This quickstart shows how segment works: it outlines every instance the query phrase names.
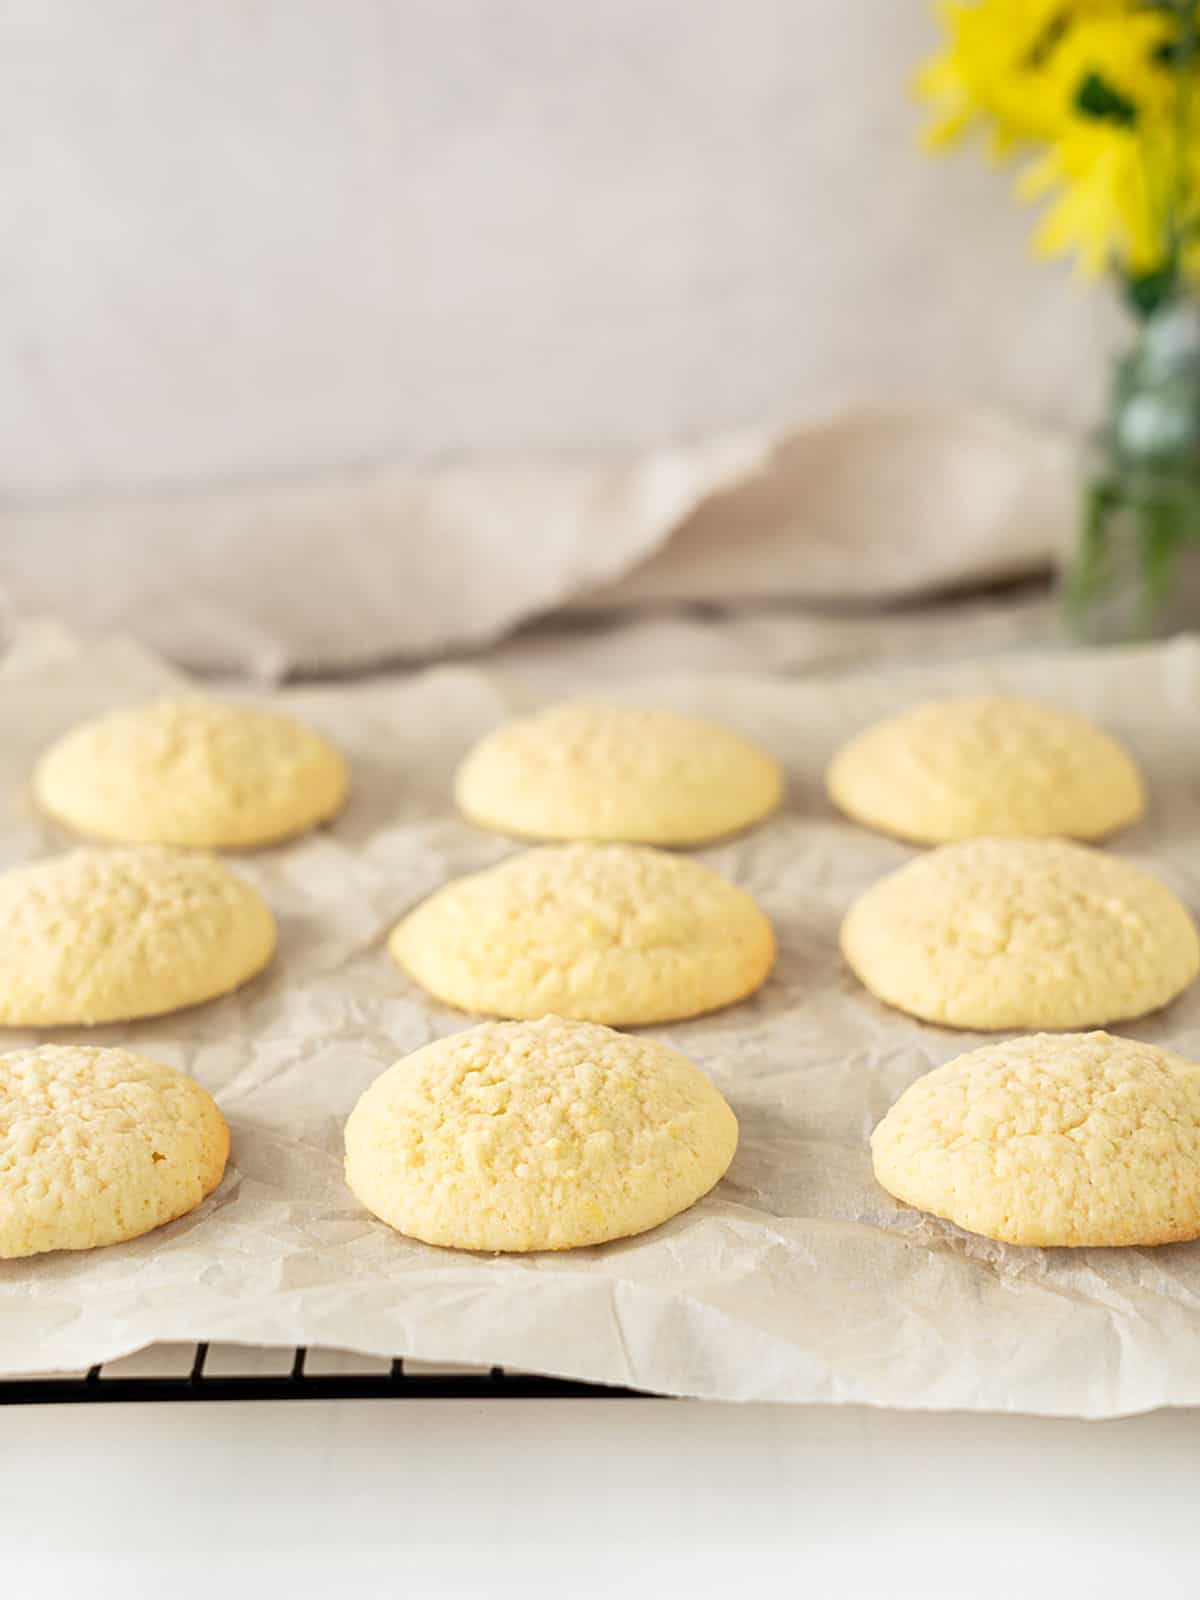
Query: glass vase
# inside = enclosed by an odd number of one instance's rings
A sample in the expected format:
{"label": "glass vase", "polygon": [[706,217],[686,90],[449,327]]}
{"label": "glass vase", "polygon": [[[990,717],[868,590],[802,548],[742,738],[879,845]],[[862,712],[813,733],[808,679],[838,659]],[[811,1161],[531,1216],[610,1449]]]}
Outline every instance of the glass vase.
{"label": "glass vase", "polygon": [[1154,638],[1200,628],[1200,313],[1191,302],[1171,306],[1147,320],[1134,347],[1115,367],[1107,422],[1087,450],[1076,545],[1064,583],[1064,612],[1069,631],[1088,643],[1112,643]]}

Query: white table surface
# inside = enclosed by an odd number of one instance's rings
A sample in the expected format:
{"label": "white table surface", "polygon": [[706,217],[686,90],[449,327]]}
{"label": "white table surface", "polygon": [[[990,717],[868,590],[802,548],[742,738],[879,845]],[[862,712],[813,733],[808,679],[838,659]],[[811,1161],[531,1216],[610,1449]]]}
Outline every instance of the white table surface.
{"label": "white table surface", "polygon": [[1200,1590],[1200,1519],[1195,1511],[1200,1414],[1176,1411],[1095,1424],[1000,1416],[901,1414],[854,1408],[733,1407],[674,1401],[383,1401],[16,1407],[0,1409],[0,1593],[23,1599],[75,1594],[94,1600],[162,1593],[178,1600],[272,1596],[533,1596],[770,1594],[972,1600],[1042,1596],[1195,1596]]}

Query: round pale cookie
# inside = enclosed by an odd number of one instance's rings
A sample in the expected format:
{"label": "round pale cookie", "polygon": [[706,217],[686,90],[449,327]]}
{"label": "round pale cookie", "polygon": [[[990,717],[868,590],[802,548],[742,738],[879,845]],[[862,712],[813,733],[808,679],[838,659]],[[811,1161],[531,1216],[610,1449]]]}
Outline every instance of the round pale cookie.
{"label": "round pale cookie", "polygon": [[198,699],[164,699],[115,711],[75,727],[51,746],[38,761],[33,780],[35,799],[47,814],[79,833],[107,841],[237,849],[272,843],[301,833],[332,817],[343,806],[348,790],[348,768],[342,756],[329,742],[299,721],[272,712]]}
{"label": "round pale cookie", "polygon": [[1080,1028],[1143,1015],[1166,1004],[1192,982],[1200,968],[1200,940],[1190,914],[1167,887],[1125,860],[1079,845],[1057,840],[981,840],[943,846],[879,880],[854,902],[841,928],[841,948],[852,970],[879,999],[924,1020],[967,1029]]}
{"label": "round pale cookie", "polygon": [[214,1101],[196,1082],[171,1068],[120,1049],[47,1045],[0,1055],[0,1259],[23,1257],[48,1251],[88,1249],[134,1238],[192,1211],[220,1183],[229,1151],[228,1129]]}
{"label": "round pale cookie", "polygon": [[782,768],[766,751],[724,727],[676,712],[580,702],[560,704],[503,725],[476,745],[461,764],[456,779],[456,800],[465,817],[479,826],[526,839],[619,841],[663,845],[694,845],[738,832],[761,820],[779,804],[783,788]]}
{"label": "round pale cookie", "polygon": [[549,1012],[585,1021],[629,1025],[681,1019],[728,1005],[760,987],[774,963],[775,943],[770,923],[750,896],[698,861],[638,846],[577,844],[533,849],[486,871],[454,881],[417,907],[393,931],[389,947],[396,962],[439,1000],[463,1010],[518,1019],[539,1017]]}
{"label": "round pale cookie", "polygon": [[977,1049],[925,1075],[907,1089],[874,1131],[871,1146],[876,1178],[892,1196],[979,1234],[1013,1244],[1068,1247],[1154,1245],[1200,1237],[1200,1067],[1169,1051],[1100,1033],[1024,1037]]}
{"label": "round pale cookie", "polygon": [[997,695],[929,702],[868,728],[840,750],[827,771],[829,797],[848,816],[870,828],[917,843],[939,843],[986,836],[1059,836],[1088,840],[1106,837],[1136,820],[1146,807],[1142,780],[1131,758],[1115,740],[1080,716],[1031,701]]}
{"label": "round pale cookie", "polygon": [[398,1062],[367,1089],[352,1112],[345,1129],[347,1185],[371,1212],[404,1234],[431,1244],[471,1250],[518,1252],[584,1247],[647,1231],[688,1208],[716,1184],[732,1162],[739,1134],[733,1112],[710,1081],[682,1055],[659,1042],[622,1035],[603,1027],[547,1017],[532,1023],[487,1023],[429,1045]]}
{"label": "round pale cookie", "polygon": [[0,1025],[37,1027],[105,1023],[161,1014],[201,1002],[235,989],[269,963],[277,935],[272,913],[257,892],[212,856],[157,847],[83,848],[0,874]]}

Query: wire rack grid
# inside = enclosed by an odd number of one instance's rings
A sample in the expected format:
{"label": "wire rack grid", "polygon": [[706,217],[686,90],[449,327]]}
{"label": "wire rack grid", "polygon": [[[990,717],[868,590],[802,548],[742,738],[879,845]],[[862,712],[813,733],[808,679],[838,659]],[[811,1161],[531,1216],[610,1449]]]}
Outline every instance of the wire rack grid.
{"label": "wire rack grid", "polygon": [[578,1399],[649,1398],[643,1392],[506,1369],[450,1367],[395,1358],[385,1362],[299,1347],[291,1351],[265,1351],[219,1346],[220,1361],[213,1360],[208,1342],[169,1347],[75,1373],[0,1378],[0,1405],[75,1404],[150,1402],[295,1401],[309,1399],[419,1400],[424,1399]]}

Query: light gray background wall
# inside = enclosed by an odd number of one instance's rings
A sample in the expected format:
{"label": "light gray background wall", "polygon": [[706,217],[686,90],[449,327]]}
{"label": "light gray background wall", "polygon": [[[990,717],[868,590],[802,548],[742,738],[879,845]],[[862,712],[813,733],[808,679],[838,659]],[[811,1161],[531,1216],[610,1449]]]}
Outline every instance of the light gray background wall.
{"label": "light gray background wall", "polygon": [[974,160],[929,163],[917,157],[907,75],[931,36],[923,0],[5,0],[0,26],[0,492],[16,494],[219,477],[445,452],[608,446],[802,416],[851,395],[948,399],[1067,421],[1092,410],[1109,309],[1025,254],[1031,219]]}

